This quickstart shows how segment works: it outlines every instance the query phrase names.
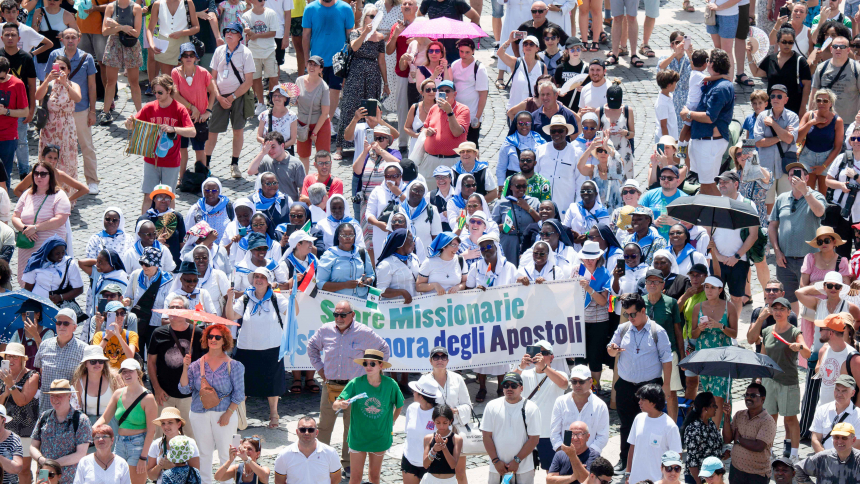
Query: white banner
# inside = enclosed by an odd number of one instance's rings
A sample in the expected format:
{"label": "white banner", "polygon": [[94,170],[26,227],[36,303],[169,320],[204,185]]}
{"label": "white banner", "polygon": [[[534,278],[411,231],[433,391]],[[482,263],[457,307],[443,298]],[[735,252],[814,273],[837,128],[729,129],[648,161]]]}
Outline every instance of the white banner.
{"label": "white banner", "polygon": [[428,295],[416,297],[408,306],[402,300],[380,303],[378,311],[367,309],[364,300],[320,290],[315,298],[299,293],[299,347],[294,367],[289,365],[289,357],[285,358],[289,369],[313,369],[307,355],[307,343],[319,326],[333,321],[334,306],[343,299],[351,302],[356,311],[356,322],[368,325],[387,342],[391,351],[390,361],[395,371],[430,371],[429,352],[434,346],[445,346],[449,352],[449,369],[467,369],[485,366],[519,362],[527,346],[544,339],[551,343],[556,357],[585,357],[584,294],[578,282],[569,280],[538,284],[495,287],[485,291],[473,290],[447,295]]}

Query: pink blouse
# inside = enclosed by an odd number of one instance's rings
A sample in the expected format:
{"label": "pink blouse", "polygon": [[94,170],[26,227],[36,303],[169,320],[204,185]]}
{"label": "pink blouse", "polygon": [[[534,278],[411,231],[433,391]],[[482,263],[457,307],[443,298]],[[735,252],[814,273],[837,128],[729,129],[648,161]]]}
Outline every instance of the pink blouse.
{"label": "pink blouse", "polygon": [[[810,275],[810,285],[824,280],[824,275],[834,269],[819,269],[815,264],[813,256],[814,254],[810,253],[805,256],[801,269],[801,273]],[[846,276],[850,276],[849,259],[845,257],[841,257],[837,271],[841,274]]]}

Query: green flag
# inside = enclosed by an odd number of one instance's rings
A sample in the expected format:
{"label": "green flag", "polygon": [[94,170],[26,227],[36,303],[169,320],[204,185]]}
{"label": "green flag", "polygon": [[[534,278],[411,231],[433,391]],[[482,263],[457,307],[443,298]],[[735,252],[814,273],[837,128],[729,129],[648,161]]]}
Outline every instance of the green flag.
{"label": "green flag", "polygon": [[505,216],[502,229],[503,229],[504,233],[509,233],[513,228],[513,216],[512,209],[509,209]]}
{"label": "green flag", "polygon": [[374,287],[369,287],[366,302],[366,308],[373,310],[377,310],[381,295],[382,291]]}
{"label": "green flag", "polygon": [[307,232],[308,234],[311,228],[311,220],[308,220],[301,228],[301,230]]}

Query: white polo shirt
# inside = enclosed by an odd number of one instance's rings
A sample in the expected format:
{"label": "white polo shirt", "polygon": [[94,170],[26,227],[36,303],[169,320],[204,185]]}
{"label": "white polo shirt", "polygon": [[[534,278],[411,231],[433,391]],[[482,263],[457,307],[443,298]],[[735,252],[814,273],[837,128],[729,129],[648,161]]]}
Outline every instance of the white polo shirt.
{"label": "white polo shirt", "polygon": [[287,476],[287,484],[316,484],[330,482],[330,475],[342,468],[338,452],[327,444],[317,441],[315,450],[307,459],[299,449],[297,442],[290,445],[276,458],[274,469],[277,474]]}

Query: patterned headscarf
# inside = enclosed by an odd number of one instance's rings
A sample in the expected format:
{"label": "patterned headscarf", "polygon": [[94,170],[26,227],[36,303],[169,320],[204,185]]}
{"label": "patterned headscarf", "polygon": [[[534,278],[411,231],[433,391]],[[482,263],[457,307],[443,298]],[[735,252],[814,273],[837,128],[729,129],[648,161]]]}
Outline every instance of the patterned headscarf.
{"label": "patterned headscarf", "polygon": [[162,253],[160,249],[153,247],[145,247],[143,253],[139,259],[139,262],[141,265],[146,264],[152,266],[160,267],[162,255]]}

